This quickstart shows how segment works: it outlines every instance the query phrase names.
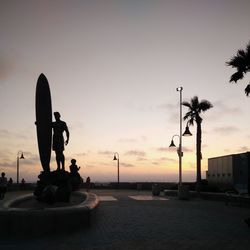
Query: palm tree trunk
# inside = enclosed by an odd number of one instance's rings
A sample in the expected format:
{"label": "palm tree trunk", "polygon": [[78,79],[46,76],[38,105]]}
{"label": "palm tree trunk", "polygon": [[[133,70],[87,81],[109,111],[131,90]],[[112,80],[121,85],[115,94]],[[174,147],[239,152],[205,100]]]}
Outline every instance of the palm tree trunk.
{"label": "palm tree trunk", "polygon": [[197,171],[196,186],[196,190],[199,194],[200,193],[201,183],[201,137],[202,133],[201,128],[201,122],[197,121],[197,126],[196,143],[196,159]]}

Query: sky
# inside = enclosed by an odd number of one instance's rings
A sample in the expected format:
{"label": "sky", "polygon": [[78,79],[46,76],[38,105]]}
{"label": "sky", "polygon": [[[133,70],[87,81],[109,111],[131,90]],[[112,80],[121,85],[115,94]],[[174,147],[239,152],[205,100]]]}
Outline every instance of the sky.
{"label": "sky", "polygon": [[[70,131],[70,140],[64,151],[67,170],[73,157],[81,167],[80,173],[85,180],[88,175],[94,182],[117,181],[117,162],[113,160],[114,153],[118,151],[120,162],[120,181],[178,181],[178,156],[175,149],[169,147],[173,135],[179,134],[179,94],[176,90],[179,85],[183,87],[183,101],[189,101],[194,96],[211,101],[214,107],[203,114],[202,133],[202,174],[205,178],[208,158],[249,151],[250,131],[249,98],[245,96],[244,89],[250,78],[249,74],[237,84],[229,83],[230,76],[236,71],[226,66],[226,62],[240,49],[244,49],[250,39],[250,0],[214,0],[210,1],[200,0],[72,0],[36,1],[0,0],[0,118],[0,171],[16,180],[17,157],[19,151],[24,153],[25,159],[20,160],[20,177],[28,181],[36,181],[38,175],[42,169],[39,158],[35,123],[35,91],[37,79],[41,73],[45,73],[50,85],[53,111],[61,112],[61,119],[67,123]],[[193,137],[183,137],[183,181],[194,181],[196,177],[195,147],[196,127],[190,127]],[[55,154],[51,153],[51,170],[56,169]],[[174,137],[175,142],[178,146],[178,137]],[[183,115],[188,110],[183,106]]]}

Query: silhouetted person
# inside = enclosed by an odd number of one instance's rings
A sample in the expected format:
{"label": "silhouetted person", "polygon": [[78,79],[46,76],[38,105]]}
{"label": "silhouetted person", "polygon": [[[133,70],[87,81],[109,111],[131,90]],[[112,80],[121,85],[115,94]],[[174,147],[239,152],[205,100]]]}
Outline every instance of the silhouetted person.
{"label": "silhouetted person", "polygon": [[25,178],[22,178],[21,183],[21,189],[24,190],[25,188],[25,183],[26,183],[24,179]]}
{"label": "silhouetted person", "polygon": [[71,165],[69,166],[70,172],[74,175],[79,175],[78,171],[80,170],[80,165],[79,168],[76,164],[76,160],[74,159],[71,160]]}
{"label": "silhouetted person", "polygon": [[[54,116],[56,121],[52,123],[53,133],[53,150],[55,151],[56,157],[57,166],[57,170],[60,170],[60,164],[62,170],[65,170],[65,158],[63,153],[64,149],[64,144],[67,145],[69,140],[69,133],[67,125],[65,122],[60,120],[60,116],[61,117],[59,112],[54,112]],[[66,134],[66,140],[64,143],[64,139],[63,132],[67,133]]]}
{"label": "silhouetted person", "polygon": [[86,183],[86,189],[88,193],[90,189],[90,187],[91,181],[89,176],[88,178],[87,176]]}
{"label": "silhouetted person", "polygon": [[7,186],[8,186],[8,190],[11,190],[12,188],[13,180],[10,176]]}
{"label": "silhouetted person", "polygon": [[0,197],[1,201],[3,199],[5,194],[7,190],[7,184],[8,182],[6,176],[5,178],[5,173],[3,172],[1,173],[0,182]]}

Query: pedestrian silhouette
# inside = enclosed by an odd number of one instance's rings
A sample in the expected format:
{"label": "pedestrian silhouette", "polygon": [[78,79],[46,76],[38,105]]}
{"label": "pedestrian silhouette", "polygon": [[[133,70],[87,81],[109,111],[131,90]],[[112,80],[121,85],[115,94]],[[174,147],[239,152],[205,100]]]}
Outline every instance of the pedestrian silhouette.
{"label": "pedestrian silhouette", "polygon": [[0,182],[0,199],[2,200],[4,197],[7,190],[7,186],[8,182],[6,176],[5,178],[5,173],[3,172],[1,173]]}
{"label": "pedestrian silhouette", "polygon": [[90,177],[87,177],[86,182],[86,189],[88,193],[90,191],[90,187],[91,181]]}

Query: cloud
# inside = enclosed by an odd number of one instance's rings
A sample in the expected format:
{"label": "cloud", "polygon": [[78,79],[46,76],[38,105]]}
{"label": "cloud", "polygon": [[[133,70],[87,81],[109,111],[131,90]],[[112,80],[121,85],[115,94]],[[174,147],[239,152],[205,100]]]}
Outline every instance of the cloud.
{"label": "cloud", "polygon": [[162,158],[154,159],[151,163],[151,164],[156,165],[160,165],[167,162],[168,163],[177,163],[178,161],[177,157],[176,159],[175,159],[164,157],[160,157]]}
{"label": "cloud", "polygon": [[146,153],[143,151],[131,150],[129,151],[128,151],[124,154],[127,155],[138,156],[142,157],[146,156]]}
{"label": "cloud", "polygon": [[[194,150],[184,146],[184,148],[182,145],[182,151],[185,152],[194,152]],[[202,147],[203,149],[203,146]]]}
{"label": "cloud", "polygon": [[133,164],[121,163],[120,166],[123,167],[135,167]]}
{"label": "cloud", "polygon": [[148,159],[144,157],[139,157],[138,156],[137,161],[148,161]]}
{"label": "cloud", "polygon": [[239,128],[238,128],[234,126],[225,126],[221,127],[217,127],[212,130],[214,131],[212,132],[217,133],[221,135],[225,135],[225,136],[229,135],[233,133],[235,133],[239,131]]}
{"label": "cloud", "polygon": [[162,157],[158,160],[160,161],[164,161],[171,162],[175,163],[179,161],[176,159],[169,158],[165,157]]}
{"label": "cloud", "polygon": [[175,124],[179,122],[179,106],[178,102],[174,104],[167,103],[159,105],[158,104],[158,108],[162,109],[163,110],[167,111],[168,119],[167,117],[168,122],[172,123],[170,124]]}
{"label": "cloud", "polygon": [[16,164],[18,163],[15,162],[0,162],[0,167],[5,168],[14,168],[15,167],[16,169]]}
{"label": "cloud", "polygon": [[167,117],[168,122],[176,124],[178,121],[179,123],[179,116],[178,109],[178,105],[166,104],[162,104],[164,105],[157,106],[160,108],[167,111],[168,119]]}
{"label": "cloud", "polygon": [[106,150],[104,151],[99,151],[98,154],[105,155],[112,155],[115,153],[112,151]]}
{"label": "cloud", "polygon": [[14,132],[4,129],[0,129],[0,137],[3,139],[10,139],[15,138],[24,139],[26,140],[31,138],[33,137],[28,136],[24,133],[20,132]]}
{"label": "cloud", "polygon": [[239,148],[238,150],[239,152],[242,151],[240,152],[245,151],[249,151],[249,147],[245,146],[243,146]]}
{"label": "cloud", "polygon": [[243,147],[239,147],[237,150],[229,149],[228,148],[224,149],[224,153],[225,152],[228,154],[243,153],[247,151],[250,151],[249,147],[247,146],[241,146]]}
{"label": "cloud", "polygon": [[[156,151],[163,152],[176,151],[177,149],[177,147],[160,147],[156,149],[158,150]],[[185,152],[193,152],[193,149],[187,148],[189,147],[182,146],[182,151]]]}
{"label": "cloud", "polygon": [[169,150],[169,147],[161,147],[157,148],[157,151],[165,152]]}
{"label": "cloud", "polygon": [[0,137],[3,138],[7,138],[11,137],[12,134],[8,131],[4,129],[1,129],[0,132]]}
{"label": "cloud", "polygon": [[158,108],[163,109],[165,109],[171,111],[178,109],[179,105],[178,103],[175,104],[166,103],[158,105]]}
{"label": "cloud", "polygon": [[4,149],[0,150],[0,158],[3,159],[3,158],[10,159],[8,158],[12,157],[13,154],[7,149]]}
{"label": "cloud", "polygon": [[169,151],[169,147],[160,147],[156,149],[158,150],[156,151],[165,152]]}
{"label": "cloud", "polygon": [[118,142],[123,143],[130,143],[143,142],[147,141],[147,137],[145,136],[141,136],[138,138],[122,138],[118,140]]}
{"label": "cloud", "polygon": [[232,115],[235,116],[242,114],[242,111],[240,107],[231,107],[224,104],[224,103],[220,101],[216,101],[212,103],[213,105],[213,112],[208,112],[206,115],[208,120],[216,121],[221,119],[226,116],[230,116],[231,117]]}
{"label": "cloud", "polygon": [[37,155],[33,155],[33,156],[29,158],[25,156],[25,160],[24,158],[25,161],[25,165],[37,165],[37,164],[41,165],[40,161],[40,157]]}
{"label": "cloud", "polygon": [[78,157],[86,156],[88,154],[86,153],[82,152],[84,153],[78,153],[74,155]]}
{"label": "cloud", "polygon": [[238,107],[230,107],[226,105],[221,101],[215,101],[213,104],[214,108],[218,110],[217,111],[221,112],[223,114],[228,114],[233,115],[231,114],[237,115],[242,113],[242,110]]}
{"label": "cloud", "polygon": [[123,139],[119,139],[118,142],[123,143],[133,143],[137,142],[137,140],[132,138],[127,138],[125,139],[124,137]]}
{"label": "cloud", "polygon": [[[30,152],[23,152],[24,157],[25,157],[24,159],[20,159],[19,162],[21,164],[27,165],[31,165],[33,166],[39,164],[40,166],[40,160],[39,156]],[[16,154],[14,159],[13,161],[13,157],[8,156],[9,154],[8,155],[1,152],[0,153],[0,157],[2,158],[2,162],[0,162],[0,167],[15,168],[16,168],[17,164],[17,156]],[[5,156],[5,159],[3,159],[4,157],[2,156]],[[20,158],[20,155],[19,156]]]}
{"label": "cloud", "polygon": [[159,166],[159,162],[155,161],[151,162],[152,164],[157,166],[158,164]]}

